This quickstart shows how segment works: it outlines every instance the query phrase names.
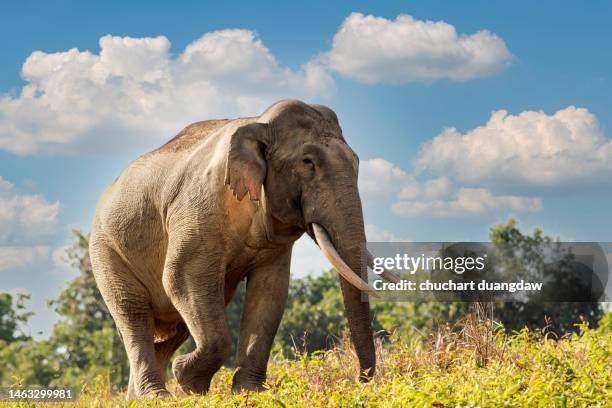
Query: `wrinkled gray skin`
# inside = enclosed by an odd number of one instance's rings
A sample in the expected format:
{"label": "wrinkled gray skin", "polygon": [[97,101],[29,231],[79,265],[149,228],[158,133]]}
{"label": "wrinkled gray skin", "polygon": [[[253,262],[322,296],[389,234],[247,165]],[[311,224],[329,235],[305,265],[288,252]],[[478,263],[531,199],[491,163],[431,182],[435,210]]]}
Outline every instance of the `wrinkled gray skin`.
{"label": "wrinkled gray skin", "polygon": [[[91,234],[90,252],[95,279],[120,332],[130,363],[129,399],[145,396],[166,396],[164,372],[173,353],[191,333],[197,350],[175,358],[171,369],[184,392],[205,393],[214,374],[226,360],[230,351],[231,339],[224,308],[231,299],[240,280],[246,277],[247,285],[232,390],[262,390],[270,351],[282,315],[288,292],[290,261],[293,243],[306,231],[314,238],[311,223],[318,223],[326,230],[339,254],[353,271],[361,271],[361,245],[365,240],[361,203],[357,188],[358,158],[345,141],[335,113],[325,107],[288,99],[269,107],[260,117],[198,122],[189,126],[167,144],[133,162],[103,194],[97,206]],[[362,372],[360,379],[365,382],[374,374],[375,353],[369,308],[360,291],[341,278],[341,285],[349,327]]]}

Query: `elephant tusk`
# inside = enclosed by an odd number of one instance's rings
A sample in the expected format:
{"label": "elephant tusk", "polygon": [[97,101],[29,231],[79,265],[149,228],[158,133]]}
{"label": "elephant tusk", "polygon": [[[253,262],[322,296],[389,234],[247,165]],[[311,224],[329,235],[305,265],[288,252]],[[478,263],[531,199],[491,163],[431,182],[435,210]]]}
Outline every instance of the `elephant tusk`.
{"label": "elephant tusk", "polygon": [[338,253],[325,229],[316,223],[311,223],[316,240],[320,247],[323,253],[341,276],[352,285],[356,288],[370,294],[376,298],[375,290],[363,280],[346,264]]}
{"label": "elephant tusk", "polygon": [[[383,270],[383,271],[380,275],[382,278],[389,282],[395,283],[399,283],[401,280],[401,278],[394,274],[386,270]],[[366,250],[368,266],[372,269],[374,269],[374,258],[372,254],[368,251]]]}

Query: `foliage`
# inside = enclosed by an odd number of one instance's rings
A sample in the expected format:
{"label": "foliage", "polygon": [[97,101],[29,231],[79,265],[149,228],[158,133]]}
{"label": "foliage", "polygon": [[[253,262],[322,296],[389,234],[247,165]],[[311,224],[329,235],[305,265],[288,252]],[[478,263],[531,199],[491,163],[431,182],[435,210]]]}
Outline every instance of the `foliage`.
{"label": "foliage", "polygon": [[[129,407],[233,407],[237,406],[290,407],[326,406],[330,407],[479,406],[538,406],[605,407],[612,405],[610,386],[612,382],[612,333],[608,324],[612,319],[609,314],[604,318],[608,323],[595,330],[582,325],[578,334],[569,335],[559,340],[525,329],[511,335],[489,320],[470,315],[452,330],[446,326],[420,341],[408,343],[402,340],[392,340],[384,345],[378,344],[378,369],[372,383],[364,384],[358,382],[356,360],[346,337],[342,338],[334,349],[309,355],[303,353],[297,360],[289,360],[280,354],[273,356],[269,368],[268,389],[261,393],[230,394],[232,370],[224,368],[215,376],[210,393],[202,397],[180,395],[174,383],[169,388],[179,396],[163,400],[143,400],[130,403]],[[76,407],[112,407],[124,405],[123,394],[117,394],[104,382],[94,382],[85,385]]]}
{"label": "foliage", "polygon": [[[302,279],[291,280],[287,304],[276,339],[277,349],[282,349],[286,356],[296,357],[303,352],[311,352],[333,348],[339,337],[347,327],[342,297],[337,274],[333,269],[315,277],[308,276]],[[390,335],[407,339],[428,335],[434,328],[443,323],[454,323],[470,306],[465,303],[455,303],[425,302],[421,303],[411,302],[389,302],[372,300],[372,313],[374,329],[381,338]]]}
{"label": "foliage", "polygon": [[27,338],[10,344],[0,353],[0,360],[6,368],[0,378],[2,385],[10,385],[16,382],[31,385],[58,386],[75,386],[99,376],[103,376],[118,389],[126,386],[129,372],[125,352],[108,311],[95,284],[88,252],[88,238],[78,231],[74,231],[75,243],[67,252],[69,258],[80,273],[60,294],[58,298],[48,303],[60,316],[60,320],[54,325],[53,332],[49,339],[37,342]]}
{"label": "foliage", "polygon": [[9,343],[20,340],[24,340],[29,337],[20,332],[20,326],[25,324],[32,313],[25,311],[24,303],[31,295],[19,293],[15,295],[8,293],[0,293],[0,340]]}
{"label": "foliage", "polygon": [[291,281],[288,298],[284,314],[276,338],[276,342],[286,355],[294,356],[303,351],[310,352],[330,348],[334,341],[334,336],[338,336],[346,326],[346,321],[344,317],[342,296],[339,287],[337,275],[334,271],[329,271],[316,277],[309,276],[304,278]]}
{"label": "foliage", "polygon": [[[88,250],[89,244],[87,237],[78,231],[74,231],[76,242],[68,251],[68,257],[80,272],[79,276],[69,283],[68,287],[62,291],[58,298],[49,303],[62,318],[56,325],[49,341],[62,356],[59,362],[59,371],[61,375],[61,381],[67,381],[72,384],[77,384],[85,378],[92,378],[102,374],[118,387],[124,387],[127,383],[129,373],[126,355],[110,314],[95,283]],[[52,381],[51,385],[59,385]]]}
{"label": "foliage", "polygon": [[[215,383],[209,397],[150,403],[158,406],[263,405],[314,406],[319,404],[334,406],[392,406],[444,404],[461,405],[528,405],[543,400],[552,405],[580,406],[599,403],[610,396],[601,392],[611,380],[610,375],[612,316],[605,314],[595,331],[596,320],[602,313],[599,305],[561,304],[528,307],[512,304],[498,304],[495,309],[496,319],[503,324],[483,323],[483,314],[475,320],[465,319],[470,303],[372,301],[373,325],[378,334],[379,366],[376,382],[366,385],[356,383],[356,360],[346,337],[346,322],[337,274],[332,270],[318,276],[292,280],[285,312],[276,339],[269,371],[270,390],[261,394],[229,395],[232,359],[215,378]],[[83,388],[82,406],[115,406],[121,403],[129,372],[124,350],[109,313],[96,287],[89,259],[87,237],[75,230],[75,244],[67,253],[80,274],[50,304],[61,317],[48,340],[36,341],[22,335],[19,329],[30,315],[23,310],[24,296],[15,299],[0,295],[0,383],[4,386],[17,384]],[[514,243],[530,252],[537,261],[539,243],[551,241],[537,229],[532,236],[521,234],[513,220],[491,229],[491,241],[501,244]],[[242,282],[226,311],[235,349],[245,289]],[[570,327],[577,332],[558,341],[550,340]],[[177,353],[184,353],[194,348],[191,338]],[[535,328],[544,324],[546,328],[541,334]],[[555,320],[545,320],[546,314]]]}
{"label": "foliage", "polygon": [[[575,324],[585,320],[592,326],[597,324],[603,313],[602,307],[599,302],[518,302],[497,303],[495,311],[498,318],[508,330],[519,330],[526,326],[533,329],[541,325],[546,316],[551,325],[561,334],[577,330]],[[511,252],[502,261],[515,264],[511,269],[528,270],[533,267],[542,268],[546,251],[552,249],[560,252],[558,241],[554,241],[551,237],[545,236],[540,229],[535,229],[532,236],[524,235],[518,228],[515,220],[511,219],[507,223],[493,226],[490,231],[490,238],[493,244],[507,252]],[[572,284],[571,278],[562,265],[557,265],[557,268],[549,272],[559,283],[553,286],[559,289],[563,288],[565,298],[570,299],[584,289],[578,284]],[[557,256],[561,259],[570,258],[567,256],[563,257]]]}

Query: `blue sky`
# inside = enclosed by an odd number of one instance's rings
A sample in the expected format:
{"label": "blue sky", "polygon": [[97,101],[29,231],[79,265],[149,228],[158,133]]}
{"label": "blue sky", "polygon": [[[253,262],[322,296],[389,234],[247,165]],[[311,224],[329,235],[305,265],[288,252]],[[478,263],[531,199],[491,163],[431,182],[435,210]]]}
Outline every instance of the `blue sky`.
{"label": "blue sky", "polygon": [[[80,2],[23,2],[1,5],[0,20],[0,243],[0,290],[31,291],[34,316],[31,329],[48,335],[55,315],[44,308],[44,300],[55,296],[75,273],[61,263],[62,248],[70,243],[70,228],[87,230],[99,194],[133,158],[164,142],[192,120],[260,113],[267,104],[279,98],[295,97],[328,105],[338,113],[346,137],[362,160],[361,187],[370,240],[407,239],[418,241],[486,240],[489,226],[515,216],[524,230],[539,226],[551,234],[569,240],[612,241],[612,223],[607,210],[611,205],[612,145],[612,55],[610,51],[612,6],[605,2],[384,2],[308,2],[308,6],[254,2],[208,5],[201,2],[145,2],[84,4]],[[294,263],[294,275],[302,276],[326,265],[312,246],[301,242]]]}

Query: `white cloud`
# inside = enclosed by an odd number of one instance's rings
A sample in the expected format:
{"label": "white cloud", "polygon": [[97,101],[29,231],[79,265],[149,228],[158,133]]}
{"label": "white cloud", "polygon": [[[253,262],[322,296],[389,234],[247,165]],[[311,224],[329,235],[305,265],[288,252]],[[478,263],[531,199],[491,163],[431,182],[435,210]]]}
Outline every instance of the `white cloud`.
{"label": "white cloud", "polygon": [[14,185],[6,180],[1,177],[3,176],[0,176],[0,194],[4,194],[10,192],[14,187]]}
{"label": "white cloud", "polygon": [[414,176],[408,173],[398,166],[382,158],[377,158],[369,160],[364,160],[360,162],[359,182],[359,188],[361,193],[368,196],[392,193],[396,193],[400,199],[411,200],[417,197],[431,199],[442,197],[448,194],[451,188],[449,180],[443,176],[428,180],[422,183],[416,180]]}
{"label": "white cloud", "polygon": [[500,210],[521,211],[534,212],[542,209],[542,203],[540,198],[534,198],[510,195],[495,195],[483,188],[460,188],[456,194],[456,196],[448,200],[426,200],[400,201],[394,204],[392,208],[397,215],[404,216],[430,215],[433,216],[454,216],[479,215]]}
{"label": "white cloud", "polygon": [[[363,179],[380,190],[397,193],[398,200],[392,207],[394,213],[401,216],[415,216],[419,215],[448,216],[477,215],[501,211],[524,212],[540,211],[543,206],[541,198],[502,193],[498,190],[511,190],[517,186],[557,186],[597,180],[609,180],[612,175],[612,140],[605,137],[595,116],[586,109],[570,106],[551,115],[535,111],[525,111],[515,116],[509,114],[504,110],[493,112],[486,124],[462,134],[453,128],[446,129],[442,133],[423,145],[414,163],[416,172],[409,173],[390,162],[380,159],[365,161]],[[435,177],[422,182],[417,179],[420,172]],[[486,186],[495,186],[495,194]]]}
{"label": "white cloud", "polygon": [[51,253],[52,267],[52,271],[55,273],[64,275],[68,276],[72,276],[76,274],[77,270],[72,266],[72,263],[68,256],[67,250],[73,247],[71,245],[56,247]]}
{"label": "white cloud", "polygon": [[401,238],[392,232],[373,224],[365,224],[366,237],[368,242],[398,242],[409,241],[405,238]]}
{"label": "white cloud", "polygon": [[0,246],[0,272],[9,269],[22,269],[36,263],[39,263],[48,259],[50,251],[48,246]]}
{"label": "white cloud", "polygon": [[74,49],[57,53],[33,52],[23,65],[22,76],[27,83],[18,95],[0,95],[0,148],[22,155],[44,152],[61,152],[96,147],[112,148],[113,141],[122,141],[118,146],[133,143],[155,144],[172,136],[189,122],[221,116],[258,114],[274,100],[289,97],[314,98],[335,93],[335,83],[327,71],[316,61],[310,61],[297,71],[282,67],[253,31],[233,29],[207,33],[187,46],[175,59],[169,54],[170,42],[166,37],[138,38],[105,36],[100,38],[100,54]]}
{"label": "white cloud", "polygon": [[384,159],[378,158],[368,160],[364,160],[360,162],[359,179],[359,188],[362,193],[380,193],[397,192],[404,188],[406,188],[416,182],[413,177],[399,167]]}
{"label": "white cloud", "polygon": [[[483,188],[453,187],[451,180],[445,176],[420,181],[400,167],[382,158],[362,161],[360,165],[360,177],[359,182],[360,190],[364,195],[364,201],[369,200],[372,195],[379,196],[383,194],[391,194],[395,199],[392,209],[396,215],[405,216],[427,215],[436,216],[454,216],[477,215],[499,211],[532,212],[542,210],[542,202],[540,198],[511,195],[497,195]],[[388,235],[380,241],[400,241]],[[368,236],[369,241],[375,240]]]}
{"label": "white cloud", "polygon": [[346,77],[370,84],[379,83],[405,83],[413,81],[427,81],[445,78],[457,81],[464,81],[494,73],[508,66],[512,60],[512,56],[502,39],[487,30],[482,30],[470,35],[459,35],[454,26],[442,21],[426,21],[418,20],[408,15],[400,15],[394,20],[357,13],[352,13],[344,22],[334,37],[332,49],[328,52],[321,55],[321,59],[333,70]]}
{"label": "white cloud", "polygon": [[598,176],[608,179],[612,173],[612,140],[605,137],[595,116],[586,109],[570,106],[551,115],[538,111],[525,111],[515,116],[504,110],[493,112],[487,123],[462,134],[454,128],[447,129],[423,146],[415,162],[416,168],[420,171],[426,170],[432,173],[450,175],[463,182],[494,182],[511,181],[533,186],[554,186],[580,181],[591,181]]}
{"label": "white cloud", "polygon": [[434,199],[446,196],[450,191],[450,182],[446,177],[442,176],[434,179],[426,180],[422,185],[416,182],[416,181],[405,186],[401,189],[398,195],[399,198],[405,200],[412,200],[419,197],[423,199]]}
{"label": "white cloud", "polygon": [[50,202],[40,195],[36,194],[20,194],[15,188],[13,184],[5,180],[0,175],[0,245],[10,242],[25,242],[45,235],[52,231],[56,225],[60,206],[60,201]]}

